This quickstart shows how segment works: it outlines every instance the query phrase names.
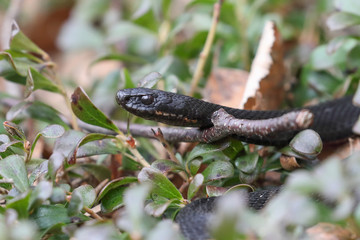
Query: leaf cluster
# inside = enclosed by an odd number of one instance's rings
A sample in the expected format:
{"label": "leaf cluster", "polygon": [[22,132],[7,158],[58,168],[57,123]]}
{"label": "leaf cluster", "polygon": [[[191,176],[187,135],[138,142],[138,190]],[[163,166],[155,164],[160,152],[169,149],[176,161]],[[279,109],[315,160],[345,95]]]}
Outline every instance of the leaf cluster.
{"label": "leaf cluster", "polygon": [[[212,231],[215,239],[245,239],[249,236],[274,239],[307,237],[307,228],[323,221],[347,228],[356,234],[360,233],[359,178],[358,153],[343,162],[338,159],[331,159],[314,168],[316,161],[305,161],[300,164],[312,170],[291,172],[283,169],[279,161],[280,154],[314,158],[321,150],[321,143],[315,144],[315,151],[309,150],[301,135],[285,149],[267,148],[268,153],[259,155],[260,146],[252,146],[231,138],[212,144],[199,144],[184,153],[175,153],[175,146],[170,145],[168,155],[149,139],[135,139],[119,130],[118,122],[110,119],[127,119],[128,115],[117,107],[114,100],[117,89],[134,87],[142,80],[149,85],[157,84],[167,90],[188,91],[195,64],[201,52],[212,22],[211,16],[214,0],[195,0],[185,5],[183,10],[176,12],[177,1],[163,0],[121,1],[121,17],[115,13],[110,1],[78,1],[57,40],[62,52],[67,53],[91,48],[102,53],[87,66],[91,68],[106,61],[121,62],[123,68],[109,73],[102,81],[96,81],[87,90],[78,86],[68,98],[62,78],[50,56],[29,39],[14,23],[9,48],[0,53],[0,77],[23,86],[23,96],[19,98],[0,91],[0,115],[4,128],[0,130],[0,239],[79,239],[182,239],[173,220],[180,209],[189,202],[200,197],[225,195],[212,224]],[[299,105],[315,96],[325,99],[337,94],[354,91],[359,75],[359,37],[351,31],[341,33],[329,40],[323,26],[309,27],[306,17],[311,15],[313,20],[333,8],[327,0],[317,1],[314,8],[306,8],[301,12],[287,1],[235,1],[227,0],[222,5],[214,43],[199,86],[205,84],[215,62],[217,66],[249,69],[264,22],[270,19],[276,22],[286,43],[297,39],[303,28],[319,33],[320,44],[305,57],[300,45],[287,60],[298,63],[291,69],[301,81],[295,88],[295,104]],[[278,197],[261,212],[254,212],[246,208],[236,190],[243,189],[251,192],[254,185],[263,186],[269,171],[278,176],[277,183],[287,181]],[[356,0],[335,1],[337,12],[331,14],[327,21],[330,30],[347,30],[360,27],[360,6]],[[68,119],[48,103],[36,100],[36,92],[43,91],[62,96],[72,116]],[[313,194],[321,194],[332,202],[327,205],[313,200]],[[132,118],[131,122],[148,123],[144,120]],[[288,9],[283,14],[279,9]]]}

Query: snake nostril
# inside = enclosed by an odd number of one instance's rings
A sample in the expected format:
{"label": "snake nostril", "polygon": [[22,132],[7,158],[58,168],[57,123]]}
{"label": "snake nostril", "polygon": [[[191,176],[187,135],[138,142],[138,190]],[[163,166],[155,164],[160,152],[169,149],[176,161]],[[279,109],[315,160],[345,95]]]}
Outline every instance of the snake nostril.
{"label": "snake nostril", "polygon": [[117,94],[116,99],[118,104],[121,105],[128,102],[130,100],[130,96],[122,90],[118,91]]}

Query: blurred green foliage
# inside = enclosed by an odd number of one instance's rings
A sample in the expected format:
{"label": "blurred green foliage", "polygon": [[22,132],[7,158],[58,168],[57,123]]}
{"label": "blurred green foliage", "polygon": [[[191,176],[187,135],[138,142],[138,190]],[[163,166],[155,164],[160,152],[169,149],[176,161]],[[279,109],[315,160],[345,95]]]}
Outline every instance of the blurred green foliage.
{"label": "blurred green foliage", "polygon": [[[0,129],[0,239],[70,239],[180,239],[180,235],[172,220],[180,208],[193,198],[220,195],[232,187],[263,180],[264,173],[277,170],[284,179],[289,177],[284,191],[264,211],[255,213],[242,206],[238,196],[230,193],[217,214],[222,222],[214,223],[213,232],[216,237],[226,236],[230,239],[247,239],[247,234],[261,238],[292,239],[306,236],[306,228],[322,221],[347,226],[358,235],[360,226],[360,208],[358,203],[359,169],[358,153],[343,162],[338,159],[331,159],[313,169],[313,163],[305,165],[312,170],[291,173],[281,168],[278,149],[270,148],[266,159],[250,149],[248,145],[232,139],[218,144],[200,144],[185,154],[175,153],[177,162],[162,158],[150,140],[140,139],[137,149],[149,164],[139,163],[139,155],[131,149],[131,140],[108,134],[89,134],[70,125],[58,111],[44,102],[25,98],[40,90],[62,95],[67,99],[62,73],[58,71],[50,56],[35,44],[14,24],[9,48],[0,53],[0,75],[5,80],[24,86],[23,98],[0,91],[0,119],[8,129]],[[165,90],[177,89],[181,92],[188,92],[192,76],[211,25],[214,0],[175,1],[165,0],[110,1],[80,0],[74,2],[69,19],[63,25],[57,40],[60,55],[92,50],[98,54],[88,68],[104,61],[119,61],[120,70],[110,72],[102,81],[91,79],[94,83],[85,91],[78,88],[72,97],[72,110],[77,117],[86,123],[120,132],[109,117],[126,119],[127,115],[115,105],[114,97],[117,89],[132,87],[151,72],[159,72]],[[225,0],[222,6],[215,39],[200,84],[204,85],[214,65],[249,70],[258,45],[264,23],[270,19],[275,22],[283,38],[286,63],[290,76],[300,80],[292,85],[294,96],[293,105],[299,106],[315,97],[324,100],[355,91],[359,79],[360,45],[358,31],[360,27],[360,5],[358,0],[311,1],[263,0]],[[40,139],[46,139],[46,152],[39,158],[31,157]],[[334,201],[332,207],[311,200],[312,193],[319,193]],[[122,153],[120,169],[109,163],[109,155]],[[175,181],[165,176],[181,176],[189,187],[185,192]],[[9,2],[0,1],[1,11],[6,11]],[[98,216],[89,209],[99,205],[101,210]],[[121,171],[123,175],[114,179],[113,174]],[[105,185],[104,179],[112,180]],[[158,74],[151,79],[160,79]],[[145,123],[140,118],[134,121]]]}

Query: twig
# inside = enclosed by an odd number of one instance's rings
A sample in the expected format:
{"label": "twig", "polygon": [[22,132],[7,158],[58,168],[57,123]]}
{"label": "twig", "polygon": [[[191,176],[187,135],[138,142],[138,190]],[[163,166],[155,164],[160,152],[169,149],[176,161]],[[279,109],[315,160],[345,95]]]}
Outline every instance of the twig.
{"label": "twig", "polygon": [[109,181],[109,179],[107,178],[105,179],[97,185],[95,189],[96,195],[98,195],[100,191],[104,188]]}
{"label": "twig", "polygon": [[13,179],[0,179],[0,184],[8,183],[9,184],[13,184],[14,183]]}
{"label": "twig", "polygon": [[125,146],[127,145],[129,150],[133,155],[135,157],[135,161],[139,162],[143,167],[150,167],[150,165],[143,157],[138,151],[136,148],[136,146],[133,146],[128,143],[128,138],[120,131],[119,130],[117,137],[123,144]]}
{"label": "twig", "polygon": [[[180,164],[179,160],[176,157],[171,148],[169,144],[165,139],[163,134],[160,128],[159,129],[158,127],[157,132],[156,131],[152,129],[154,135],[156,139],[158,139],[162,144],[167,151],[169,155],[171,160],[176,163],[179,164]],[[188,179],[188,178],[184,172],[179,172],[179,174],[183,179],[183,180],[187,181]]]}
{"label": "twig", "polygon": [[191,86],[189,94],[191,96],[193,95],[195,91],[199,81],[203,74],[203,70],[208,56],[210,52],[213,41],[215,36],[217,24],[219,20],[220,11],[223,0],[219,0],[218,2],[214,4],[214,8],[212,22],[211,27],[208,33],[206,41],[203,49],[201,53],[200,54],[198,63],[191,83]]}
{"label": "twig", "polygon": [[158,127],[156,132],[153,128],[152,131],[153,133],[155,138],[159,140],[167,151],[169,155],[171,160],[174,162],[179,164],[180,163],[178,159],[177,159],[175,155],[172,151],[169,144],[164,137],[164,136],[160,128],[159,129]]}
{"label": "twig", "polygon": [[82,208],[94,218],[97,220],[101,221],[105,220],[101,217],[91,209],[85,206]]}

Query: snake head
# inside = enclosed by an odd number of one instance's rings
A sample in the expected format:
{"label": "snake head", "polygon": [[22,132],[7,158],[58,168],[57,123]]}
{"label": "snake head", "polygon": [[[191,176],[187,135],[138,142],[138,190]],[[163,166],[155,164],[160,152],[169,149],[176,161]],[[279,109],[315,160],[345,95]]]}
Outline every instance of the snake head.
{"label": "snake head", "polygon": [[143,88],[133,88],[131,89],[125,89],[117,91],[116,99],[117,103],[122,106],[125,110],[129,111],[129,112],[144,118],[153,115],[156,108],[156,104],[158,101],[158,94],[154,90]]}
{"label": "snake head", "polygon": [[199,117],[196,113],[199,112],[195,109],[199,109],[196,105],[197,101],[187,96],[166,92],[159,90],[143,88],[133,88],[131,89],[123,89],[118,91],[116,97],[116,102],[129,112],[142,118],[172,125],[197,127],[203,125],[200,121],[203,117]]}

